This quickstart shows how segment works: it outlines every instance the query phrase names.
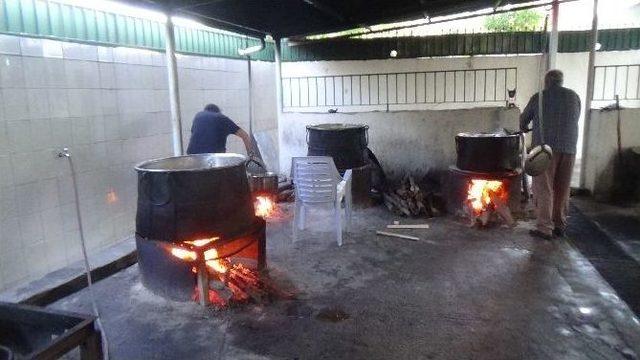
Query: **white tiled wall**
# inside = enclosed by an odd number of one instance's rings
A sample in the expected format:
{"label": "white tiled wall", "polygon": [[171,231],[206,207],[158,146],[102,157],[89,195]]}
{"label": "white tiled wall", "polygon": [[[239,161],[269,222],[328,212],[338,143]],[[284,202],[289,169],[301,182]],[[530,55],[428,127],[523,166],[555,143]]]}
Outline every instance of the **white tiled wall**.
{"label": "white tiled wall", "polygon": [[[0,290],[41,276],[80,258],[79,233],[75,212],[69,165],[66,161],[55,156],[61,147],[69,147],[75,164],[86,238],[90,252],[111,244],[131,235],[134,229],[137,182],[133,167],[138,161],[171,155],[170,119],[164,54],[127,48],[112,48],[0,35]],[[248,126],[246,62],[226,59],[178,56],[184,138],[187,145],[192,116],[208,102],[216,103],[243,128]],[[276,128],[275,101],[269,96],[259,96],[253,101],[264,101],[255,117],[261,129]],[[273,64],[257,63],[258,78],[273,78]],[[275,94],[275,82],[262,84],[265,89],[256,89],[253,93],[268,92]],[[229,151],[243,151],[241,143],[230,136]]]}

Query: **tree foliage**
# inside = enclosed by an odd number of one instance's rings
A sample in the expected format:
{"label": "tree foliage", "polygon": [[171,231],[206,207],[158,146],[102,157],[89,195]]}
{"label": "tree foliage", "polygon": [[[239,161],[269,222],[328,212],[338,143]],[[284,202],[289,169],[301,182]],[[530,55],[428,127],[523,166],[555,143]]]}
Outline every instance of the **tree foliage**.
{"label": "tree foliage", "polygon": [[532,9],[523,10],[488,16],[485,21],[485,28],[490,31],[500,32],[517,31],[528,31],[537,29],[542,25],[543,17],[541,13]]}

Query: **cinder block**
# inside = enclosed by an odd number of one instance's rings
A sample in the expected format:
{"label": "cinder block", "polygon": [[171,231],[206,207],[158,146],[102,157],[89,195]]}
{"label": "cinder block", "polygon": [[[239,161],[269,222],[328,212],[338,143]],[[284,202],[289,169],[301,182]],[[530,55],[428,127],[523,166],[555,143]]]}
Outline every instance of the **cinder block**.
{"label": "cinder block", "polygon": [[71,129],[72,127],[72,135],[73,145],[77,146],[80,145],[85,145],[89,144],[93,141],[92,136],[92,132],[90,118],[86,116],[78,117],[72,118]]}
{"label": "cinder block", "polygon": [[[55,148],[59,149],[72,146],[72,134],[71,119],[67,118],[52,118],[50,122],[51,126],[51,145]],[[61,172],[55,172],[58,174]]]}
{"label": "cinder block", "polygon": [[69,116],[67,91],[63,89],[52,88],[47,90],[48,103],[49,107],[49,116],[53,118],[64,118]]}
{"label": "cinder block", "polygon": [[109,47],[97,47],[98,59],[98,61],[103,62],[107,62],[111,63],[114,61],[113,48]]}
{"label": "cinder block", "polygon": [[[14,185],[15,181],[14,180],[12,168],[11,157],[8,155],[0,155],[0,189],[5,188],[9,186]],[[2,218],[2,214],[0,212],[0,218]]]}
{"label": "cinder block", "polygon": [[105,139],[108,141],[121,140],[120,120],[119,119],[120,115],[104,115],[105,133]]}
{"label": "cinder block", "polygon": [[0,234],[0,253],[3,254],[3,261],[0,261],[0,265],[5,262],[10,260],[4,257],[13,251],[22,247],[22,239],[20,229],[19,218],[17,215],[4,218],[5,219],[0,220],[0,225],[3,230]]}
{"label": "cinder block", "polygon": [[27,93],[25,89],[2,89],[2,97],[4,104],[3,108],[4,116],[4,120],[8,121],[17,120],[21,120],[28,119],[29,115],[28,101],[27,97]]}
{"label": "cinder block", "polygon": [[38,119],[34,119],[30,120],[30,130],[31,136],[32,150],[38,150],[50,148],[52,147],[51,128],[50,119],[46,118],[42,118]]}
{"label": "cinder block", "polygon": [[47,260],[49,271],[53,271],[61,268],[67,265],[67,260],[66,256],[65,243],[63,236],[63,234],[56,234],[55,236],[52,234],[46,234],[45,239],[43,246],[46,250],[47,254]]}
{"label": "cinder block", "polygon": [[96,61],[98,60],[98,55],[96,46],[66,42],[64,42],[62,46],[63,48],[63,55],[65,59],[75,60]]}
{"label": "cinder block", "polygon": [[67,82],[65,68],[65,60],[57,58],[45,58],[44,61],[46,73],[46,85],[50,88],[62,89],[67,87]]}
{"label": "cinder block", "polygon": [[103,89],[112,89],[116,88],[116,81],[115,68],[116,64],[110,63],[98,63],[100,82],[100,87]]}
{"label": "cinder block", "polygon": [[49,98],[47,89],[41,88],[39,89],[27,89],[28,113],[30,119],[39,119],[46,118],[50,116]]}
{"label": "cinder block", "polygon": [[0,34],[0,53],[2,54],[21,55],[20,42],[20,37],[8,35]]}
{"label": "cinder block", "polygon": [[3,260],[0,264],[0,273],[5,287],[12,287],[17,285],[24,281],[30,274],[25,269],[24,247],[15,244],[21,244],[21,240],[18,237],[20,233],[18,230],[17,232],[13,233],[13,238],[12,242],[14,246],[5,254],[3,254]]}
{"label": "cinder block", "polygon": [[23,241],[26,246],[32,245],[40,243],[44,240],[44,234],[40,212],[36,212],[34,213],[20,216],[19,220],[20,224],[20,228],[22,235]]}
{"label": "cinder block", "polygon": [[21,54],[24,56],[28,56],[43,57],[43,48],[42,39],[31,38],[25,37],[20,37],[20,42]]}
{"label": "cinder block", "polygon": [[41,57],[23,57],[22,61],[24,72],[25,87],[30,88],[43,88],[47,86],[46,68],[45,63],[45,59]]}
{"label": "cinder block", "polygon": [[[15,186],[0,186],[0,224],[13,217],[17,217],[19,215],[17,206],[15,190]],[[2,233],[8,230],[2,227]],[[0,253],[2,253],[1,245],[0,247]],[[2,236],[0,233],[0,239]]]}
{"label": "cinder block", "polygon": [[16,185],[15,189],[16,193],[16,199],[19,199],[18,204],[18,214],[21,216],[25,216],[31,214],[37,213],[41,211],[39,200],[40,200],[38,187],[37,178],[31,180],[31,182],[22,184]]}
{"label": "cinder block", "polygon": [[43,56],[47,58],[54,58],[63,59],[63,53],[62,46],[63,42],[54,40],[42,39],[42,48]]}
{"label": "cinder block", "polygon": [[[49,241],[57,238],[62,236],[64,230],[63,225],[63,221],[61,216],[61,212],[60,206],[44,210],[41,213],[43,228],[45,236],[45,241]],[[60,246],[64,246],[61,243]]]}
{"label": "cinder block", "polygon": [[33,147],[31,142],[30,121],[28,120],[22,120],[18,121],[8,121],[6,127],[7,125],[7,130],[10,150],[14,153],[30,151]]}
{"label": "cinder block", "polygon": [[0,56],[0,86],[3,88],[24,88],[25,84],[23,64],[23,58],[16,56]]}

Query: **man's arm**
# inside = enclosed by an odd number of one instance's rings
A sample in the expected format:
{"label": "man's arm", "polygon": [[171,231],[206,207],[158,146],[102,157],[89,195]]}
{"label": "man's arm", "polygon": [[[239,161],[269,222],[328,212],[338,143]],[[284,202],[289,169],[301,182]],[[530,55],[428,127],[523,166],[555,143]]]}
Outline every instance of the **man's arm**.
{"label": "man's arm", "polygon": [[528,103],[520,116],[520,129],[523,131],[529,130],[529,125],[534,117],[535,111],[537,104],[537,96],[535,95],[530,98]]}
{"label": "man's arm", "polygon": [[240,128],[233,134],[241,138],[243,142],[248,156],[250,156],[250,157],[255,155],[255,153],[252,140],[248,133],[243,130],[243,129]]}

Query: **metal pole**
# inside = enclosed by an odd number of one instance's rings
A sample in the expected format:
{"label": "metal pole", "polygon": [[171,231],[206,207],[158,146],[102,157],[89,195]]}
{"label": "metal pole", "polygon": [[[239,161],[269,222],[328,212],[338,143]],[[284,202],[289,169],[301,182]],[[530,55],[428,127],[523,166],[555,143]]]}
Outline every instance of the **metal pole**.
{"label": "metal pole", "polygon": [[253,109],[252,98],[253,100],[252,93],[252,73],[251,58],[248,54],[247,59],[248,82],[248,97],[249,119],[249,133],[253,141]]}
{"label": "metal pole", "polygon": [[588,63],[587,86],[586,97],[584,103],[584,123],[582,135],[581,161],[580,176],[580,187],[584,187],[586,182],[586,154],[588,147],[591,116],[591,102],[593,97],[594,89],[595,62],[597,38],[598,38],[598,20],[597,16],[598,0],[593,0],[593,10],[591,36],[590,50]]}
{"label": "metal pole", "polygon": [[283,110],[283,96],[282,92],[281,67],[281,45],[280,38],[275,38],[275,52],[274,50],[275,58],[275,65],[276,87],[277,109],[278,118]]}
{"label": "metal pole", "polygon": [[559,5],[559,1],[555,0],[552,5],[552,23],[550,36],[549,43],[548,60],[547,69],[556,69],[556,62],[558,47],[558,27]]}
{"label": "metal pole", "polygon": [[170,105],[172,128],[173,152],[174,156],[178,156],[183,155],[182,128],[181,120],[180,101],[178,82],[178,75],[177,64],[175,54],[175,45],[174,26],[172,21],[170,12],[166,12],[167,18],[165,26],[166,64],[167,68]]}

